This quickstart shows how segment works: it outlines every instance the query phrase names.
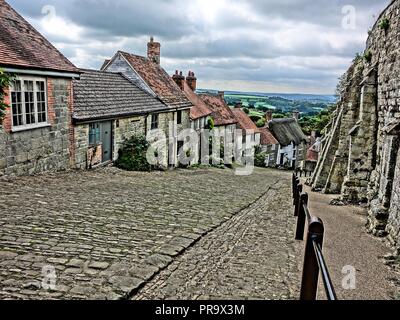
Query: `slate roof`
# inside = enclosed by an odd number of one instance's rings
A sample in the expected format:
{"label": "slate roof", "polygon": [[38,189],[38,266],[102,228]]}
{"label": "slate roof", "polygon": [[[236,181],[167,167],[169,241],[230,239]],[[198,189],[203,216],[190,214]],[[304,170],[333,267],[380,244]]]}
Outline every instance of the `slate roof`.
{"label": "slate roof", "polygon": [[44,37],[9,5],[4,0],[0,0],[0,65],[5,66],[20,67],[34,69],[59,71],[78,73],[78,69],[64,56]]}
{"label": "slate roof", "polygon": [[175,82],[161,66],[144,57],[127,53],[125,52],[119,51],[145,82],[164,103],[174,109],[187,109],[193,106],[182,91]]}
{"label": "slate roof", "polygon": [[268,125],[270,130],[278,141],[282,146],[289,146],[293,141],[296,145],[300,145],[303,142],[307,142],[307,138],[302,131],[298,123],[295,119],[289,118],[282,119],[275,119],[269,122]]}
{"label": "slate roof", "polygon": [[261,134],[260,143],[262,145],[275,145],[279,144],[279,143],[276,138],[275,138],[267,126],[264,127],[260,129]]}
{"label": "slate roof", "polygon": [[120,73],[114,73],[92,70],[81,70],[82,73],[80,79],[73,81],[74,101],[74,109],[73,118],[78,121],[96,120],[145,114],[153,112],[158,112],[167,111],[170,109],[158,99],[143,91]]}
{"label": "slate roof", "polygon": [[200,94],[199,96],[207,105],[212,111],[211,117],[212,115],[216,127],[217,126],[225,126],[235,124],[238,122],[230,107],[226,104],[224,100],[220,95],[204,94]]}
{"label": "slate roof", "polygon": [[194,120],[212,115],[212,111],[202,99],[193,91],[185,81],[184,84],[184,92],[189,101],[194,105],[191,109],[190,113],[190,117],[193,121]]}
{"label": "slate roof", "polygon": [[[260,129],[257,126],[241,108],[233,108],[232,111],[238,122],[237,125],[239,129],[246,130],[254,130],[256,134],[257,133],[261,133]],[[242,133],[245,134],[245,132]]]}

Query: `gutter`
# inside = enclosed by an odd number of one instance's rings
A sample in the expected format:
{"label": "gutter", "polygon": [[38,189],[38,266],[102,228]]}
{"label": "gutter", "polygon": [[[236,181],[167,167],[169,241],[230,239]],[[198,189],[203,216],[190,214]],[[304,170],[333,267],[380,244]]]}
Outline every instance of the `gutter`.
{"label": "gutter", "polygon": [[49,71],[37,70],[27,69],[9,68],[5,67],[4,70],[9,73],[19,74],[23,74],[41,76],[50,76],[57,77],[70,78],[77,79],[81,78],[79,73],[65,72]]}

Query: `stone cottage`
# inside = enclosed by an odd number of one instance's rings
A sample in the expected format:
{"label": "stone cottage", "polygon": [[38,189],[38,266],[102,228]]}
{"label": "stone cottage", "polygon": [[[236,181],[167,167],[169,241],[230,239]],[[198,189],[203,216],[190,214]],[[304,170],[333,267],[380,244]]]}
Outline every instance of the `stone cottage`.
{"label": "stone cottage", "polygon": [[266,125],[260,129],[260,142],[261,152],[265,154],[265,161],[266,167],[276,167],[278,158],[278,152],[280,148],[280,145],[278,141],[274,136],[270,130],[267,123],[268,119],[272,119],[272,113],[266,113]]}
{"label": "stone cottage", "polygon": [[200,99],[204,102],[211,111],[211,117],[213,118],[215,127],[216,127],[222,131],[224,131],[229,135],[233,135],[234,131],[238,122],[232,110],[226,103],[224,99],[224,92],[219,92],[218,94],[208,93],[203,93],[199,94]]}
{"label": "stone cottage", "polygon": [[190,128],[190,110],[193,105],[175,82],[160,65],[161,59],[161,43],[155,42],[152,37],[148,45],[147,57],[140,56],[120,51],[118,51],[110,61],[104,63],[102,70],[112,72],[119,72],[129,79],[140,88],[161,101],[169,108],[169,112],[152,115],[151,123],[156,124],[159,130],[163,130],[168,140],[168,152],[169,166],[176,167],[178,164],[179,153],[183,150],[184,140],[179,135],[183,130]]}
{"label": "stone cottage", "polygon": [[242,131],[243,138],[243,142],[249,141],[250,142],[254,142],[257,146],[260,145],[261,131],[245,112],[243,111],[243,107],[241,103],[238,103],[232,111],[234,115],[237,120],[237,129],[241,129]]}
{"label": "stone cottage", "polygon": [[190,111],[190,117],[191,127],[197,134],[198,142],[198,146],[196,149],[196,153],[193,158],[192,163],[199,163],[201,159],[201,151],[203,143],[206,143],[203,140],[202,133],[204,129],[208,128],[209,122],[212,118],[212,111],[200,97],[196,94],[197,84],[197,79],[193,71],[189,71],[187,77],[183,76],[183,72],[176,71],[172,78],[178,86],[184,93],[193,106]]}
{"label": "stone cottage", "polygon": [[[74,139],[75,158],[76,168],[82,169],[91,168],[117,160],[119,151],[122,147],[125,141],[135,135],[146,136],[148,131],[159,124],[152,122],[153,116],[161,117],[164,112],[170,112],[169,107],[153,96],[138,87],[122,74],[91,70],[81,70],[81,79],[73,81],[74,101],[74,110],[72,116],[74,127],[73,135]],[[168,165],[168,160],[165,156],[162,162],[163,167]],[[167,155],[166,151],[162,154]]]}
{"label": "stone cottage", "polygon": [[72,165],[75,153],[71,140],[73,136],[73,129],[71,121],[71,116],[73,112],[72,80],[79,78],[79,70],[21,16],[3,0],[0,0],[0,67],[8,73],[15,75],[15,80],[9,88],[4,88],[7,95],[5,102],[10,106],[6,111],[6,115],[0,128],[0,174],[15,175],[33,174],[49,170],[66,170]]}
{"label": "stone cottage", "polygon": [[267,122],[268,127],[270,131],[279,143],[278,154],[276,164],[278,166],[294,169],[298,168],[301,161],[305,160],[307,149],[307,139],[297,121],[299,113],[295,112],[293,118],[271,119]]}
{"label": "stone cottage", "polygon": [[342,92],[340,101],[330,123],[318,164],[311,182],[314,189],[321,189],[328,193],[342,194],[341,198],[346,201],[355,202],[367,202],[369,206],[369,230],[374,234],[380,236],[388,235],[390,241],[399,248],[400,242],[400,160],[399,152],[400,136],[400,0],[393,0],[382,13],[369,34],[364,55],[356,57],[352,65],[347,72],[342,83]]}

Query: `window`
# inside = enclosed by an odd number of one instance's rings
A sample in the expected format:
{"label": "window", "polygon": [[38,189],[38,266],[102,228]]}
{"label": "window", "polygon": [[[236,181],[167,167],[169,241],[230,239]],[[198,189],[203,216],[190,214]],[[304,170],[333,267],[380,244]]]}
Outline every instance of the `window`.
{"label": "window", "polygon": [[177,122],[178,126],[180,124],[182,124],[182,111],[178,111],[177,114]]}
{"label": "window", "polygon": [[12,121],[13,127],[26,128],[39,126],[42,124],[47,124],[47,118],[46,85],[44,79],[20,77],[13,82],[10,89],[11,93]]}
{"label": "window", "polygon": [[91,146],[100,144],[101,140],[100,128],[100,124],[98,123],[93,123],[89,125],[89,145]]}
{"label": "window", "polygon": [[151,130],[158,129],[158,123],[159,117],[157,113],[156,115],[152,115],[151,118]]}

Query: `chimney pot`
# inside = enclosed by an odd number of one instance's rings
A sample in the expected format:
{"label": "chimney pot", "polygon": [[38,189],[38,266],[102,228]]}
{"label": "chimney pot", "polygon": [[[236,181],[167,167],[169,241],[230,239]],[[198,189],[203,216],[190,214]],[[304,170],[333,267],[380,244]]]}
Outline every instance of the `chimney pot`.
{"label": "chimney pot", "polygon": [[148,47],[148,53],[147,51],[148,59],[151,61],[157,64],[160,64],[161,52],[161,44],[157,42],[154,42],[154,38],[152,37],[151,36],[150,41],[147,45]]}
{"label": "chimney pot", "polygon": [[182,74],[182,72],[179,73],[179,72],[177,69],[176,72],[172,77],[172,78],[182,91],[184,90],[184,86],[185,78]]}
{"label": "chimney pot", "polygon": [[190,87],[193,92],[195,92],[197,88],[197,78],[195,76],[194,72],[190,71],[189,70],[188,75],[186,78],[186,82],[189,87]]}

